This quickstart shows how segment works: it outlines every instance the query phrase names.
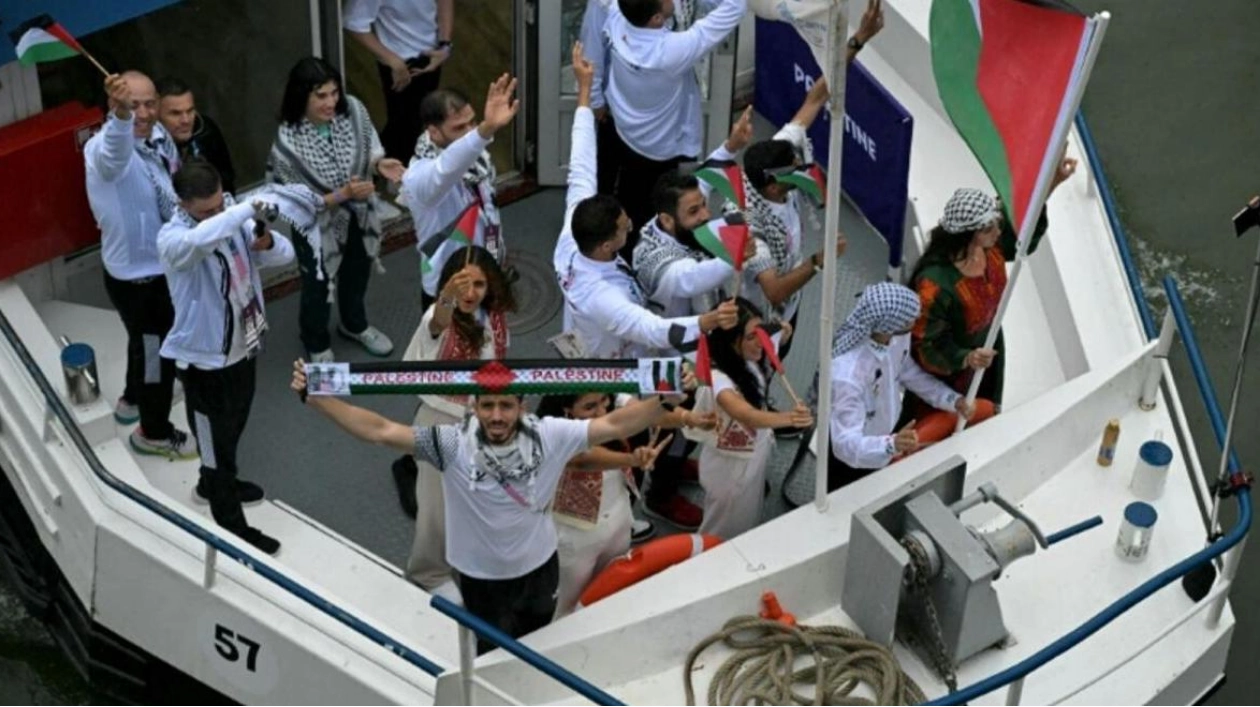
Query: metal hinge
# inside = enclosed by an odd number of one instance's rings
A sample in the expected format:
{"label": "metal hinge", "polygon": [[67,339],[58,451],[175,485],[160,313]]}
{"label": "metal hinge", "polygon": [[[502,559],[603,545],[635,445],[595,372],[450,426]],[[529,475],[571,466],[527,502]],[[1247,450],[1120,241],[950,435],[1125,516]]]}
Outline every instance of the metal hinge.
{"label": "metal hinge", "polygon": [[532,165],[536,163],[537,147],[535,142],[531,140],[527,140],[525,146],[525,157],[526,163]]}
{"label": "metal hinge", "polygon": [[527,25],[532,25],[536,23],[537,19],[537,4],[532,0],[527,0],[524,5],[525,17],[525,21]]}

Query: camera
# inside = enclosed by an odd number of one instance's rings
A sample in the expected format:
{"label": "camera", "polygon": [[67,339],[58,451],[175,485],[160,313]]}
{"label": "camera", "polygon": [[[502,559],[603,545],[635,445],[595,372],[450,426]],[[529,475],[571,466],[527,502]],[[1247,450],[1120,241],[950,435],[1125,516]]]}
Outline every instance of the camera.
{"label": "camera", "polygon": [[1240,237],[1250,228],[1260,226],[1260,196],[1253,196],[1246,205],[1233,218],[1233,222],[1235,227],[1236,235]]}

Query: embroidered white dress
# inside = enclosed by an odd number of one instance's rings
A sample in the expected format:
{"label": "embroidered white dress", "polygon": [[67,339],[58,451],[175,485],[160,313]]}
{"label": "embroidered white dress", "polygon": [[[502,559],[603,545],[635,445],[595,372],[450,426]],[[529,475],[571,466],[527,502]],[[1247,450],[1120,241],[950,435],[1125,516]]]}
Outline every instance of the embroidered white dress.
{"label": "embroidered white dress", "polygon": [[[712,397],[712,407],[719,415],[713,441],[702,448],[699,463],[699,481],[705,493],[703,504],[704,518],[698,532],[717,536],[725,540],[736,536],[760,524],[766,468],[773,441],[772,431],[768,429],[752,430],[727,415],[716,401],[718,395],[727,389],[739,394],[738,388],[730,378],[719,370],[712,371],[712,389],[701,389],[701,394]],[[749,365],[763,390],[766,382],[756,367]]]}

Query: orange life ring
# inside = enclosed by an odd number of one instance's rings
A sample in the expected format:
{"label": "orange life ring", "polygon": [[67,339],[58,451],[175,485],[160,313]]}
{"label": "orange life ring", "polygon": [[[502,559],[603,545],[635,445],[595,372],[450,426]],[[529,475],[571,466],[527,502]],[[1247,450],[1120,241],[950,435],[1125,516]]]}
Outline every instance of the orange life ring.
{"label": "orange life ring", "polygon": [[616,592],[715,546],[723,541],[716,536],[696,534],[677,534],[656,539],[633,549],[627,554],[614,560],[589,583],[580,596],[578,607],[588,606]]}
{"label": "orange life ring", "polygon": [[[913,429],[917,432],[919,444],[925,445],[940,441],[952,435],[955,429],[958,418],[957,413],[939,410],[935,410],[917,421]],[[985,399],[975,399],[975,413],[967,425],[972,426],[988,419],[996,413],[996,407],[993,402]]]}

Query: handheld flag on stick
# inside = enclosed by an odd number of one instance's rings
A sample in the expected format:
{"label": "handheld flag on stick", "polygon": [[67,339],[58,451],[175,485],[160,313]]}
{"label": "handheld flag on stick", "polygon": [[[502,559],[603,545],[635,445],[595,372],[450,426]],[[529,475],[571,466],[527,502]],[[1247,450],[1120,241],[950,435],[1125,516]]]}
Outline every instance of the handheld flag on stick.
{"label": "handheld flag on stick", "polygon": [[31,66],[38,63],[49,62],[81,55],[86,57],[107,77],[111,74],[60,24],[55,21],[50,15],[44,14],[27,21],[11,32],[10,36],[14,44],[19,62],[24,66]]}
{"label": "handheld flag on stick", "polygon": [[822,168],[815,162],[795,168],[789,172],[774,175],[774,180],[779,183],[791,185],[799,188],[817,207],[825,206],[826,200],[826,175]]}
{"label": "handheld flag on stick", "polygon": [[779,379],[796,405],[802,404],[786,376],[781,360],[778,355],[778,347],[768,332],[762,327],[757,327],[756,335],[771,366],[779,375]]}
{"label": "handheld flag on stick", "polygon": [[696,171],[694,176],[699,180],[707,184],[742,211],[746,206],[746,196],[742,171],[739,165],[731,160],[708,160]]}
{"label": "handheld flag on stick", "polygon": [[712,386],[712,365],[710,353],[706,335],[701,333],[697,346],[695,376],[700,383],[707,386]]}
{"label": "handheld flag on stick", "polygon": [[738,297],[742,278],[742,272],[746,251],[749,244],[750,232],[742,213],[735,212],[710,221],[695,229],[693,233],[697,241],[707,252],[731,265],[736,271],[734,296]]}
{"label": "handheld flag on stick", "polygon": [[[1068,131],[1077,112],[1110,16],[1106,12],[1087,17],[1063,0],[933,0],[929,19],[933,70],[939,94],[949,116],[998,191],[1009,221],[1019,235],[1015,261],[983,347],[993,348],[1034,230],[1064,153]],[[966,398],[974,401],[985,371],[974,374]]]}
{"label": "handheld flag on stick", "polygon": [[[422,274],[428,275],[435,268],[431,260],[441,248],[449,242],[457,246],[466,248],[474,244],[477,225],[481,215],[481,209],[480,202],[473,202],[453,221],[447,226],[425,240],[420,247]],[[471,258],[471,251],[466,251],[465,267]]]}
{"label": "handheld flag on stick", "polygon": [[451,395],[486,394],[547,394],[581,392],[627,393],[644,395],[667,394],[683,394],[680,358],[659,359],[585,360],[556,360],[426,361],[305,364],[308,395],[412,394]]}

